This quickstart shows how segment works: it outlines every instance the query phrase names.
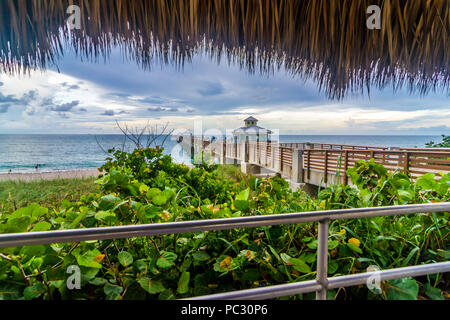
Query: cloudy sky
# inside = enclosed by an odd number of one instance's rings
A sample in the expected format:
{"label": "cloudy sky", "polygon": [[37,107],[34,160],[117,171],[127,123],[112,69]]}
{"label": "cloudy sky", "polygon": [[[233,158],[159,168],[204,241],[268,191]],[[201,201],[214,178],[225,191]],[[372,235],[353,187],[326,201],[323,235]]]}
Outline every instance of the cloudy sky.
{"label": "cloudy sky", "polygon": [[149,121],[153,123],[170,123],[170,127],[192,129],[195,121],[202,120],[204,128],[232,129],[241,126],[243,119],[250,115],[258,117],[261,126],[280,130],[280,134],[366,134],[389,135],[394,134],[417,135],[431,135],[450,134],[450,99],[446,93],[431,93],[424,97],[408,94],[406,90],[394,93],[391,87],[381,91],[372,89],[370,98],[353,96],[339,102],[328,100],[325,95],[319,92],[315,83],[292,78],[281,71],[271,76],[251,75],[226,62],[219,65],[205,57],[197,57],[181,71],[171,66],[157,66],[150,71],[142,70],[132,62],[124,61],[119,52],[113,50],[109,60],[96,63],[84,62],[70,53],[58,62],[59,73],[57,68],[34,72],[29,75],[11,76],[0,74],[0,133],[49,133],[62,134],[85,133],[119,133],[114,121],[126,122],[131,125],[139,126]]}

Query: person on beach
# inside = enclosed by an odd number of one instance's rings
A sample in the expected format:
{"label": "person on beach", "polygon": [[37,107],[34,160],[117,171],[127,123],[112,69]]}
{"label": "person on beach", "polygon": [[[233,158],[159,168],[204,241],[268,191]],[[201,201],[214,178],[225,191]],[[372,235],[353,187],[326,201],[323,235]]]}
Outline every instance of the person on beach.
{"label": "person on beach", "polygon": [[37,172],[39,168],[39,164],[36,164],[35,168],[36,170]]}

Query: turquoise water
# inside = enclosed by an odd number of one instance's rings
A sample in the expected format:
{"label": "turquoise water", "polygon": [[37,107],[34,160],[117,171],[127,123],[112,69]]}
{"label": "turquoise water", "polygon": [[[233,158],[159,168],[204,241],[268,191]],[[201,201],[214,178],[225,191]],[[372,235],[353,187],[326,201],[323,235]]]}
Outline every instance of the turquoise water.
{"label": "turquoise water", "polygon": [[[107,156],[102,149],[99,144],[106,150],[113,147],[121,147],[123,142],[123,135],[100,135],[96,137],[92,135],[0,135],[0,173],[13,172],[36,172],[35,166],[39,163],[39,172],[96,168],[103,164]],[[347,144],[377,146],[420,147],[424,147],[426,143],[432,140],[436,142],[441,141],[441,137],[437,136],[362,136],[302,135],[280,135],[280,142],[318,142],[338,144]],[[171,154],[177,163],[186,163],[190,161],[188,156],[175,141],[170,139],[166,140],[164,153]],[[162,142],[161,138],[158,143]]]}
{"label": "turquoise water", "polygon": [[[0,135],[0,173],[11,172],[36,172],[36,164],[39,164],[39,172],[44,172],[96,168],[102,165],[108,155],[102,149],[107,150],[114,147],[121,149],[123,142],[123,136],[119,135],[101,135],[96,137],[93,135]],[[169,154],[179,163],[186,163],[190,160],[175,141],[168,138],[164,144],[165,148],[164,153]],[[127,151],[131,150],[131,144],[127,143],[128,146]],[[163,139],[159,139],[157,143],[161,144]]]}

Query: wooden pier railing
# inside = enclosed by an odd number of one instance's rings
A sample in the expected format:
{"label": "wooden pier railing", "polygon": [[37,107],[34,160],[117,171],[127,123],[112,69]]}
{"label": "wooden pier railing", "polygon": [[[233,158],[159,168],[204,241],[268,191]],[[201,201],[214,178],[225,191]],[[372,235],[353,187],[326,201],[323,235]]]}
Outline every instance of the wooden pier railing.
{"label": "wooden pier railing", "polygon": [[207,141],[203,138],[191,138],[184,141],[190,141],[194,147],[195,152],[202,150],[211,153],[220,158],[221,163],[225,163],[229,159],[254,165],[279,173],[294,182],[303,182],[317,184],[318,178],[326,185],[332,176],[338,178],[340,183],[349,184],[348,178],[345,173],[348,168],[353,167],[358,160],[369,160],[373,158],[375,162],[382,164],[390,171],[399,169],[407,173],[414,178],[430,172],[435,174],[442,173],[450,173],[450,148],[404,148],[392,149],[385,147],[343,145],[319,143],[293,143],[259,142],[249,141],[238,143],[226,140]]}
{"label": "wooden pier railing", "polygon": [[284,147],[288,147],[296,149],[303,149],[301,150],[310,149],[321,149],[319,150],[331,149],[336,150],[334,149],[341,150],[388,150],[388,147],[365,146],[357,145],[334,144],[320,143],[299,143],[294,142],[290,143],[280,143],[280,145]]}
{"label": "wooden pier railing", "polygon": [[348,184],[347,176],[343,174],[347,169],[354,166],[357,161],[362,159],[367,161],[373,158],[376,163],[382,164],[390,171],[394,171],[398,169],[408,173],[414,178],[430,172],[436,174],[440,172],[445,173],[450,173],[450,151],[396,151],[378,150],[370,151],[360,150],[356,151],[324,150],[304,150],[304,166],[307,178],[309,178],[312,170],[320,171],[324,173],[325,184],[329,174],[335,174],[340,170],[344,178],[344,183]]}

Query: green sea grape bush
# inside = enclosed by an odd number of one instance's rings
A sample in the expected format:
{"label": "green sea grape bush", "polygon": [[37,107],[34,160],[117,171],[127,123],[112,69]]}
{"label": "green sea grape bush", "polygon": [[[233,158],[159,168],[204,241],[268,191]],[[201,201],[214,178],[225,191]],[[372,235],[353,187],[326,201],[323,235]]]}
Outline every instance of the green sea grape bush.
{"label": "green sea grape bush", "polygon": [[434,141],[430,141],[429,143],[426,143],[426,147],[439,148],[450,148],[450,136],[442,135],[442,137],[443,141],[439,143],[435,143]]}
{"label": "green sea grape bush", "polygon": [[433,201],[449,201],[450,197],[450,185],[449,174],[438,174],[438,178],[434,173],[428,173],[418,178],[414,181],[405,173],[398,170],[389,173],[382,164],[375,163],[374,158],[369,161],[361,160],[357,161],[354,167],[347,170],[347,174],[356,188],[350,186],[340,185],[335,185],[320,191],[318,196],[320,200],[326,201],[325,209],[352,207],[365,207],[408,204],[409,203],[425,203]]}
{"label": "green sea grape bush", "polygon": [[[312,223],[302,224],[123,239],[33,246],[0,249],[0,299],[106,299],[110,300],[131,299],[173,299],[306,280],[315,279],[317,242],[317,226]],[[239,181],[223,178],[217,167],[204,164],[192,169],[175,163],[158,148],[136,150],[131,153],[111,150],[111,156],[100,169],[103,173],[96,182],[97,191],[81,198],[77,203],[65,201],[60,206],[45,208],[38,205],[33,205],[14,211],[0,211],[0,233],[31,232],[137,224],[158,223],[310,211],[319,210],[440,201],[449,201],[450,175],[441,175],[440,180],[430,173],[414,181],[402,172],[390,173],[372,161],[358,163],[347,172],[356,187],[337,185],[320,191],[317,200],[300,191],[292,192],[283,178],[250,178]],[[450,252],[448,248],[448,213],[335,221],[330,224],[329,243],[329,277],[367,271],[367,267],[375,265],[382,269],[449,260]],[[329,291],[329,298],[344,299],[443,299],[447,294],[444,289],[449,286],[441,275],[434,275],[417,279],[403,279],[382,283],[382,292],[378,296],[363,286]],[[67,270],[72,266],[79,266],[81,273],[81,290],[69,290],[66,284],[70,276]],[[314,294],[292,296],[290,299],[312,299]]]}

